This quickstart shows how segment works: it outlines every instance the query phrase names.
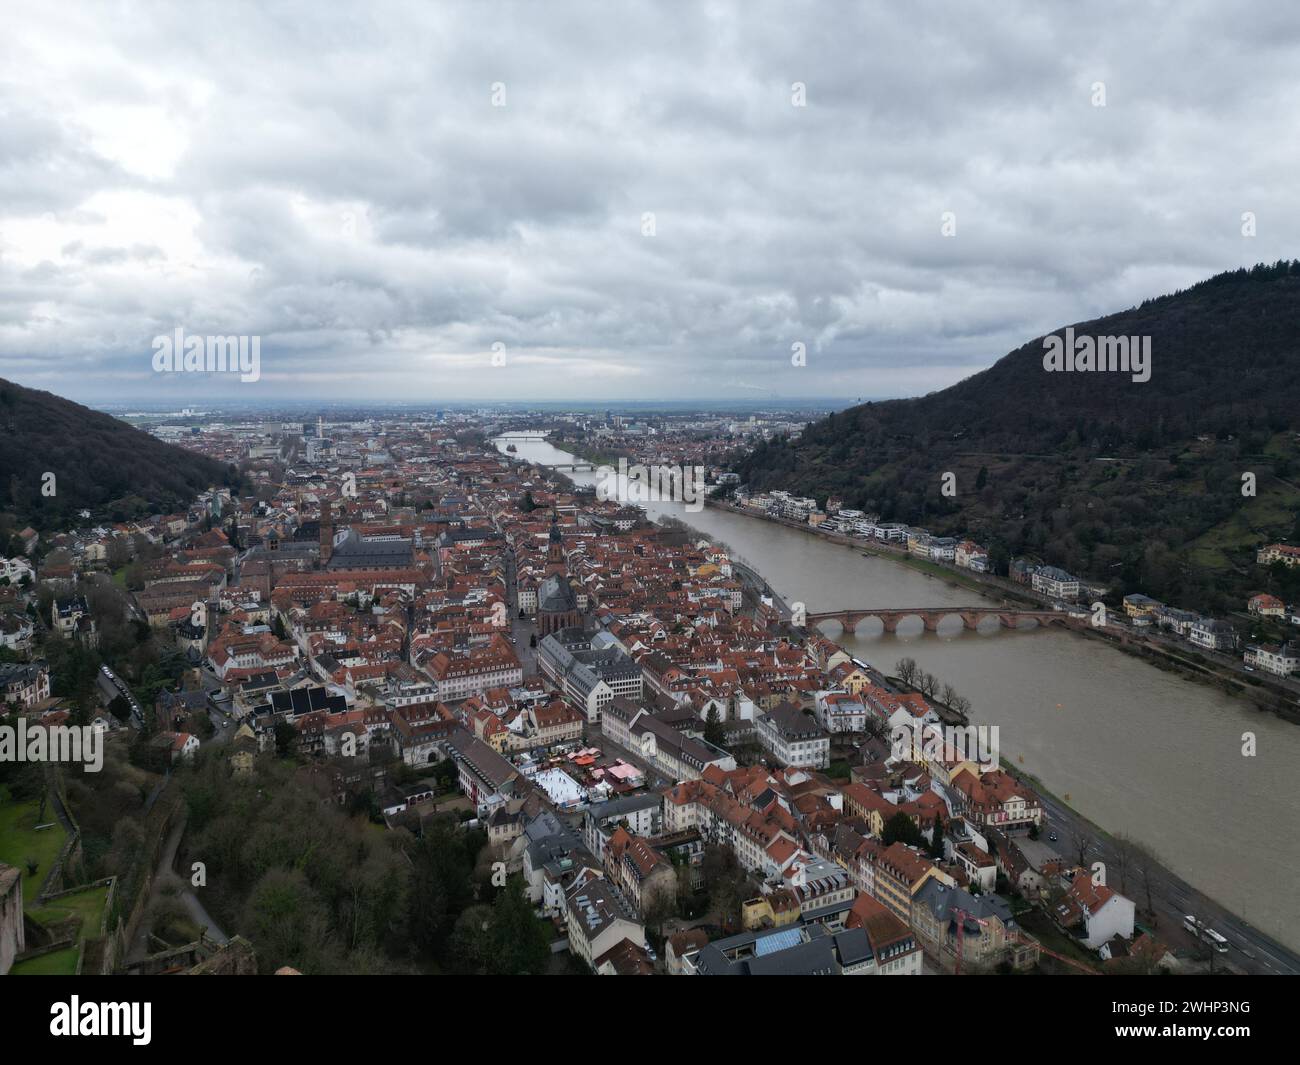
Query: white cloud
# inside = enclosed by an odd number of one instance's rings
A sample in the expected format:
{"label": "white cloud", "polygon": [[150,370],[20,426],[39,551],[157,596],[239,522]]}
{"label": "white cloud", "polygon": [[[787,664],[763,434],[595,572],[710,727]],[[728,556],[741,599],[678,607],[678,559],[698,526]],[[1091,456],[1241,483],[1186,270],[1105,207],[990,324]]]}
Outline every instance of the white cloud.
{"label": "white cloud", "polygon": [[[140,401],[180,385],[147,374],[150,338],[168,329],[263,336],[263,378],[232,395],[377,399],[680,398],[739,395],[867,397],[921,393],[956,381],[1045,330],[1112,311],[1237,265],[1295,256],[1297,140],[1291,135],[1300,17],[1268,5],[1222,12],[1210,3],[1164,8],[1053,9],[1033,4],[794,8],[782,3],[605,6],[561,2],[363,7],[186,5],[173,9],[32,4],[11,20],[0,49],[0,375],[83,399]],[[1240,214],[1250,209],[1260,221],[1258,238],[1241,237]],[[792,342],[808,344],[808,366],[789,366]],[[493,342],[507,345],[507,366],[489,367]],[[791,106],[793,81],[806,83],[808,107]],[[956,213],[957,236],[940,235],[944,211]],[[1091,106],[1095,81],[1106,82],[1107,107]],[[506,107],[491,106],[496,82],[506,85]],[[642,236],[643,213],[655,213],[655,236]]]}

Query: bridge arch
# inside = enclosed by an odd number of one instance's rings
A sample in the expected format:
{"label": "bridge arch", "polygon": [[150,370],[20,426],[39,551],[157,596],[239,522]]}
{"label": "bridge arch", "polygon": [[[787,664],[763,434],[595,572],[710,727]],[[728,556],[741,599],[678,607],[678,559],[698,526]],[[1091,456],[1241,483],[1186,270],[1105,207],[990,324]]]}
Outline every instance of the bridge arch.
{"label": "bridge arch", "polygon": [[964,630],[978,631],[980,624],[994,618],[999,628],[1015,630],[1021,628],[1022,621],[1031,620],[1041,626],[1056,625],[1069,627],[1073,621],[1068,615],[1058,611],[1024,609],[992,606],[968,607],[954,606],[927,608],[878,608],[813,612],[807,614],[805,621],[810,627],[819,627],[829,622],[837,623],[845,633],[856,634],[863,620],[878,619],[885,634],[895,634],[900,624],[910,618],[919,618],[925,632],[937,633],[941,624],[949,617],[958,617]]}

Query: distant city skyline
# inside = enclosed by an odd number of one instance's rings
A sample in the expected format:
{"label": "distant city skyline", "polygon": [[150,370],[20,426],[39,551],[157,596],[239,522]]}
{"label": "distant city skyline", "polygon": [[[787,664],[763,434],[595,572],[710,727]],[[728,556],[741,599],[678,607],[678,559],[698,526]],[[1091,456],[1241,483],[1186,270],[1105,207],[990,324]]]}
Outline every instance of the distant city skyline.
{"label": "distant city skyline", "polygon": [[[1300,217],[1293,180],[1300,149],[1287,124],[1296,109],[1300,29],[1285,9],[1181,4],[1176,22],[1157,9],[1046,10],[1036,5],[931,4],[925,26],[906,8],[820,10],[794,19],[787,4],[713,4],[700,8],[556,4],[394,5],[358,12],[189,6],[124,21],[107,8],[26,6],[0,41],[0,126],[6,153],[0,197],[0,376],[88,403],[190,403],[280,399],[432,402],[843,398],[843,403],[930,393],[961,380],[1046,331],[1123,309],[1231,268],[1300,255]],[[257,380],[154,373],[152,341],[180,329],[193,335],[260,338]]]}

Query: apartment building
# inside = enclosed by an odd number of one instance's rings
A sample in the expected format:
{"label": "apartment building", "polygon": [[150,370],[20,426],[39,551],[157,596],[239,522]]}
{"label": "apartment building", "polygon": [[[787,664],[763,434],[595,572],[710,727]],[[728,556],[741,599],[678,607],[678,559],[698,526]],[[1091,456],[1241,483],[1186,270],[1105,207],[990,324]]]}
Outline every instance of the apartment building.
{"label": "apartment building", "polygon": [[959,944],[961,973],[993,972],[1004,963],[1017,972],[1031,969],[1037,963],[1039,951],[1037,943],[1020,933],[1007,904],[994,894],[973,895],[959,887],[932,879],[919,888],[913,898],[911,926],[926,953],[948,973],[957,970]]}
{"label": "apartment building", "polygon": [[846,692],[834,691],[822,691],[815,694],[815,711],[817,720],[828,733],[845,733],[862,732],[866,729],[867,709],[862,700],[856,696]]}
{"label": "apartment building", "polygon": [[512,646],[501,635],[495,635],[486,646],[471,649],[464,654],[453,654],[443,651],[432,656],[424,665],[425,671],[437,686],[438,698],[444,702],[463,699],[497,687],[510,687],[520,684],[524,678],[522,666]]}
{"label": "apartment building", "polygon": [[585,811],[583,823],[583,840],[589,851],[600,860],[604,861],[604,849],[614,831],[621,826],[634,836],[652,837],[661,833],[663,826],[662,799],[658,794],[651,793],[643,795],[630,796],[592,805]]}
{"label": "apartment building", "polygon": [[947,792],[954,816],[964,817],[972,824],[981,828],[995,828],[1009,835],[1025,833],[1042,823],[1042,809],[1039,799],[1033,792],[1019,784],[1006,772],[999,769],[982,774],[966,766],[954,774]]}
{"label": "apartment building", "polygon": [[605,709],[616,698],[639,700],[643,694],[643,677],[641,666],[616,647],[596,648],[580,629],[568,628],[548,635],[538,644],[537,657],[539,672],[562,690],[566,701],[585,714],[589,722],[599,722]]}
{"label": "apartment building", "polygon": [[830,735],[818,722],[789,703],[783,703],[760,715],[756,723],[756,732],[760,743],[780,764],[790,767],[823,769],[829,765]]}
{"label": "apartment building", "polygon": [[1243,657],[1245,664],[1265,671],[1278,676],[1289,676],[1300,670],[1300,648],[1290,643],[1285,643],[1278,645],[1249,645]]}
{"label": "apartment building", "polygon": [[568,939],[572,953],[594,968],[596,959],[602,957],[625,939],[644,950],[646,944],[644,927],[633,915],[610,883],[603,877],[582,879],[567,893],[566,904]]}
{"label": "apartment building", "polygon": [[1033,573],[1031,582],[1033,590],[1056,599],[1075,600],[1079,597],[1080,585],[1078,578],[1057,567],[1045,566],[1036,569]]}
{"label": "apartment building", "polygon": [[1230,651],[1236,647],[1237,637],[1235,630],[1228,622],[1203,618],[1191,625],[1188,634],[1189,639],[1192,644],[1207,650],[1218,651]]}

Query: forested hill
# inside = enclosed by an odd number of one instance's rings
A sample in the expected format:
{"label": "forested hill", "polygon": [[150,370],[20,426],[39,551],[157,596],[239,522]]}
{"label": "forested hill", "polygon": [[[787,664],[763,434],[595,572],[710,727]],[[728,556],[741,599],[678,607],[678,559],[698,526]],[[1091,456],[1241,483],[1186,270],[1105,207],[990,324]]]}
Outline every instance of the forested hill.
{"label": "forested hill", "polygon": [[[1025,553],[1078,573],[1199,609],[1241,605],[1236,597],[1269,583],[1252,562],[1256,543],[1298,534],[1300,459],[1296,433],[1300,400],[1300,261],[1226,273],[1126,311],[1072,326],[1075,336],[1151,337],[1150,380],[1134,381],[1131,372],[1047,372],[1044,338],[1036,338],[979,374],[924,398],[864,404],[810,424],[798,440],[774,439],[738,460],[736,467],[753,491],[782,487],[825,503],[827,497],[944,535],[968,535],[996,545],[999,557]],[[956,496],[948,499],[941,492],[944,472],[956,474]],[[1257,495],[1243,495],[1243,473],[1255,473]]]}
{"label": "forested hill", "polygon": [[[97,521],[118,521],[160,510],[169,511],[188,504],[196,494],[210,486],[237,483],[234,469],[161,441],[113,417],[43,391],[32,390],[0,378],[0,517],[11,530],[30,525],[45,533],[84,523],[77,513],[86,508]],[[41,492],[45,473],[54,473],[54,496]]]}

